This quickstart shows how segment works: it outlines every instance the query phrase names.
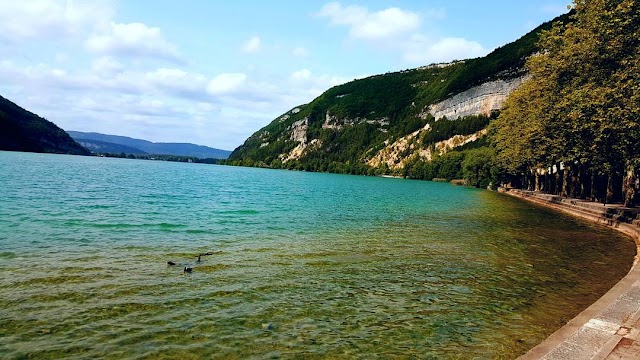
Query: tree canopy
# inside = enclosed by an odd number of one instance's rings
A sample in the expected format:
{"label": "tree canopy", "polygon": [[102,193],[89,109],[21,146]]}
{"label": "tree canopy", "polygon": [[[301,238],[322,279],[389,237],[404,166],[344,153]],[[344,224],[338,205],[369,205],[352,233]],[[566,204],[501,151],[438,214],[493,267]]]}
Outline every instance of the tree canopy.
{"label": "tree canopy", "polygon": [[583,168],[599,176],[622,177],[625,169],[637,167],[640,153],[640,120],[639,116],[640,98],[640,2],[636,0],[574,0],[572,22],[557,23],[549,30],[542,32],[539,45],[541,51],[526,62],[531,78],[509,97],[499,118],[492,126],[492,141],[497,150],[499,162],[505,170],[513,174],[521,173],[562,163],[569,167]]}

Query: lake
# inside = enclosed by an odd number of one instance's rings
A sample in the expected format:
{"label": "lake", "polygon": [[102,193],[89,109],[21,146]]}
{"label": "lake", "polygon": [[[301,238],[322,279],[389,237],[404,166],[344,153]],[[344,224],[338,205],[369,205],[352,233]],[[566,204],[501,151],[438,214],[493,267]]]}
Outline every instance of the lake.
{"label": "lake", "polygon": [[[41,154],[0,152],[0,358],[146,359],[385,358],[512,358],[527,351],[601,296],[626,274],[632,264],[635,246],[631,240],[612,231],[493,192],[422,181],[167,162]],[[184,266],[193,267],[193,273],[183,274]],[[197,254],[209,253],[198,263]]]}

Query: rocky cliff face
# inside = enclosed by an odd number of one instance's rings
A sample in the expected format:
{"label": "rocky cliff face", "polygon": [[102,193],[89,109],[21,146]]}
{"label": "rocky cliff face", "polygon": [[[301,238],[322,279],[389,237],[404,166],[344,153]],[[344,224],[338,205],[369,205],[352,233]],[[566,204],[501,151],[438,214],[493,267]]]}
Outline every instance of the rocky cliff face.
{"label": "rocky cliff face", "polygon": [[421,112],[421,117],[425,118],[427,113],[431,115],[437,120],[445,117],[449,120],[454,120],[463,117],[473,115],[484,115],[489,116],[492,111],[499,110],[510,93],[517,88],[526,80],[526,75],[508,80],[499,80],[485,83],[458,94],[448,99],[432,105],[428,107],[427,111]]}
{"label": "rocky cliff face", "polygon": [[317,145],[319,141],[315,139],[308,143],[307,137],[308,125],[309,119],[305,117],[304,119],[294,122],[288,129],[290,132],[290,140],[298,143],[297,146],[287,153],[280,154],[279,157],[282,162],[287,162],[293,160],[298,159],[302,156],[309,146],[313,146]]}
{"label": "rocky cliff face", "polygon": [[[445,100],[429,106],[424,109],[419,116],[425,120],[430,114],[438,121],[454,121],[462,117],[482,115],[488,116],[494,111],[500,110],[508,95],[526,81],[527,75],[511,79],[487,82],[455,95]],[[428,123],[426,126],[391,143],[387,140],[384,147],[377,154],[366,161],[367,165],[374,167],[385,165],[392,170],[401,170],[409,160],[417,157],[430,162],[435,154],[441,155],[456,148],[478,140],[487,134],[486,129],[470,134],[457,134],[448,139],[427,146],[419,139],[432,128]]]}
{"label": "rocky cliff face", "polygon": [[423,144],[420,140],[421,136],[432,129],[428,126],[422,129],[399,139],[391,144],[385,144],[386,146],[374,156],[367,161],[367,165],[377,168],[384,164],[391,170],[397,171],[403,169],[407,162],[415,158],[419,158],[426,161],[431,161],[435,154],[442,155],[456,148],[478,140],[487,135],[487,130],[484,129],[469,135],[455,135],[448,139],[427,145]]}
{"label": "rocky cliff face", "polygon": [[371,124],[378,124],[380,127],[380,131],[384,132],[388,131],[384,127],[390,124],[388,117],[384,117],[379,119],[372,119],[356,117],[357,118],[339,118],[333,115],[327,110],[325,117],[325,121],[322,125],[322,129],[335,129],[340,130],[347,126],[353,126],[364,123]]}

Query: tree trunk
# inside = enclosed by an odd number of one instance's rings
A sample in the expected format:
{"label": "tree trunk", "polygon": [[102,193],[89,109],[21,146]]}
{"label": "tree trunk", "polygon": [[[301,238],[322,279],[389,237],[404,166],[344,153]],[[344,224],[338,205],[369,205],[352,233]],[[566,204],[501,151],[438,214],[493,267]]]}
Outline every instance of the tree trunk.
{"label": "tree trunk", "polygon": [[605,206],[606,204],[607,203],[611,203],[614,195],[614,182],[612,178],[613,177],[610,173],[607,177],[607,185],[605,190],[604,201]]}
{"label": "tree trunk", "polygon": [[581,198],[582,194],[581,188],[579,182],[580,177],[579,172],[580,172],[580,168],[577,164],[572,164],[570,168],[571,169],[570,178],[570,189],[569,196],[573,198]]}
{"label": "tree trunk", "polygon": [[589,198],[591,191],[591,172],[587,170],[587,169],[585,165],[580,165],[579,182],[581,195],[580,193],[580,198],[583,199]]}
{"label": "tree trunk", "polygon": [[548,180],[550,176],[550,175],[546,174],[541,175],[542,180],[543,178],[542,184],[541,191],[546,193],[550,193],[552,192],[552,188],[549,186],[549,182]]}
{"label": "tree trunk", "polygon": [[558,162],[555,166],[556,171],[554,177],[554,192],[553,190],[554,195],[561,195],[562,193],[562,176],[561,176],[559,163]]}
{"label": "tree trunk", "polygon": [[612,197],[609,202],[616,203],[620,203],[624,202],[623,182],[624,176],[624,168],[620,168],[619,171],[615,171],[612,175],[612,183],[611,185]]}
{"label": "tree trunk", "polygon": [[571,180],[570,175],[570,168],[566,166],[565,167],[562,174],[562,194],[565,198],[570,196],[571,195],[571,191],[570,180]]}
{"label": "tree trunk", "polygon": [[636,198],[638,190],[636,186],[637,178],[634,167],[627,162],[623,184],[623,189],[624,207],[634,207],[636,202]]}

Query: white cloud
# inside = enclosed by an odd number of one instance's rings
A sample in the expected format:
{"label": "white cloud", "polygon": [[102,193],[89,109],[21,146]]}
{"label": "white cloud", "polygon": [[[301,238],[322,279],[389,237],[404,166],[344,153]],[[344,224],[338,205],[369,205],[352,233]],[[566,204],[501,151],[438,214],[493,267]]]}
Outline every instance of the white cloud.
{"label": "white cloud", "polygon": [[44,88],[53,87],[61,89],[83,87],[84,82],[82,78],[68,74],[65,70],[53,67],[42,63],[34,65],[22,67],[16,65],[10,61],[0,61],[0,78],[9,83],[24,87],[35,85]]}
{"label": "white cloud", "polygon": [[292,55],[295,57],[302,58],[306,58],[310,56],[310,51],[303,47],[297,47],[292,50]]}
{"label": "white cloud", "polygon": [[307,69],[303,69],[293,72],[290,76],[290,78],[294,81],[300,81],[307,80],[311,78],[311,71]]}
{"label": "white cloud", "polygon": [[108,2],[100,0],[92,1],[52,0],[23,0],[21,1],[0,1],[0,37],[12,42],[16,42],[26,39],[36,39],[59,40],[67,37],[84,35],[88,29],[92,29],[104,25],[113,14]]}
{"label": "white cloud", "polygon": [[337,2],[331,2],[322,7],[317,15],[328,18],[330,24],[347,26],[349,31],[348,35],[351,39],[360,40],[367,42],[379,50],[400,55],[405,62],[411,65],[423,65],[436,62],[446,62],[456,59],[460,60],[484,55],[488,52],[477,42],[457,37],[441,37],[429,36],[422,31],[422,20],[425,18],[442,20],[447,15],[443,9],[425,10],[419,13],[393,7],[378,11],[372,11],[365,7],[359,6],[344,6]]}
{"label": "white cloud", "polygon": [[212,95],[222,95],[231,93],[238,90],[245,82],[247,78],[246,74],[240,73],[224,73],[217,76],[210,80],[207,86],[207,92]]}
{"label": "white cloud", "polygon": [[430,49],[434,57],[440,57],[444,61],[451,59],[462,60],[462,59],[478,57],[486,54],[487,50],[480,44],[474,41],[470,41],[463,38],[445,38],[439,40],[432,45]]}
{"label": "white cloud", "polygon": [[319,16],[329,18],[332,25],[345,25],[349,27],[349,33],[351,37],[355,38],[375,41],[392,38],[402,34],[406,34],[418,30],[421,24],[420,15],[394,7],[375,12],[370,12],[366,7],[356,6],[343,6],[337,2],[333,2],[325,5],[319,12]]}
{"label": "white cloud", "polygon": [[150,27],[142,23],[129,23],[125,24],[112,22],[105,33],[95,34],[89,37],[86,42],[87,49],[95,53],[102,54],[144,57],[156,57],[176,61],[181,61],[181,57],[175,45],[165,39],[160,29],[156,27]]}
{"label": "white cloud", "polygon": [[204,75],[196,73],[190,73],[180,69],[174,68],[160,68],[153,71],[147,72],[141,77],[134,73],[128,77],[139,84],[143,84],[146,88],[145,92],[166,95],[184,99],[199,100],[206,99],[208,96],[206,89],[208,82],[208,78]]}
{"label": "white cloud", "polygon": [[261,41],[260,37],[256,36],[254,36],[251,38],[243,45],[242,50],[247,53],[252,54],[258,53],[261,49]]}
{"label": "white cloud", "polygon": [[121,63],[110,57],[100,57],[92,61],[92,68],[95,73],[100,74],[115,74],[120,72],[124,70],[124,66]]}
{"label": "white cloud", "polygon": [[[297,89],[296,91],[299,95],[300,99],[299,103],[306,103],[318,96],[331,87],[348,82],[354,79],[343,77],[324,74],[325,75],[316,75],[310,70],[305,68],[292,72],[289,77],[292,89]],[[358,78],[365,77],[366,75],[358,76]]]}
{"label": "white cloud", "polygon": [[403,56],[406,62],[414,64],[424,64],[446,62],[453,60],[461,60],[486,55],[488,51],[479,43],[461,38],[445,38],[434,40],[430,40],[423,36],[417,35],[409,39],[405,46],[406,50]]}
{"label": "white cloud", "polygon": [[125,24],[117,23],[112,20],[114,13],[113,0],[23,0],[21,1],[0,1],[0,39],[10,44],[19,45],[29,41],[60,41],[70,39],[74,41],[84,41],[86,48],[90,51],[101,55],[116,56],[156,57],[181,62],[181,57],[176,47],[164,38],[159,28],[155,27],[150,27],[142,23],[131,23]]}
{"label": "white cloud", "polygon": [[175,68],[160,68],[153,71],[145,73],[145,78],[147,79],[152,83],[165,86],[175,86],[192,84],[196,84],[202,82],[205,78],[200,75],[193,75],[188,73],[183,70]]}

